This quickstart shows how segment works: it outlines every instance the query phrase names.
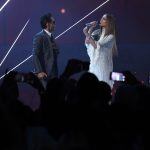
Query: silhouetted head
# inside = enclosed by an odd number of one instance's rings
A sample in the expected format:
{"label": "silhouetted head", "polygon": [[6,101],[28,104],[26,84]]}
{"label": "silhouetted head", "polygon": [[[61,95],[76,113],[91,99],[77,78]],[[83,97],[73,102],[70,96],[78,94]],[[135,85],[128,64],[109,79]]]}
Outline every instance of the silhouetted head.
{"label": "silhouetted head", "polygon": [[81,103],[89,104],[93,101],[92,100],[96,99],[97,95],[96,92],[97,94],[98,86],[98,82],[99,82],[97,77],[94,74],[90,73],[86,73],[82,75],[79,80],[77,84],[77,89],[79,97],[80,100],[81,98]]}
{"label": "silhouetted head", "polygon": [[108,105],[112,97],[111,94],[111,88],[106,82],[102,81],[100,81],[99,84],[98,88],[99,86],[98,90],[99,88],[99,96],[101,100],[101,101],[104,105]]}
{"label": "silhouetted head", "polygon": [[6,74],[0,88],[1,93],[5,99],[6,98],[8,100],[16,100],[18,98],[19,94],[19,92],[17,82],[15,78],[17,74],[17,72],[13,71],[9,72],[11,73]]}

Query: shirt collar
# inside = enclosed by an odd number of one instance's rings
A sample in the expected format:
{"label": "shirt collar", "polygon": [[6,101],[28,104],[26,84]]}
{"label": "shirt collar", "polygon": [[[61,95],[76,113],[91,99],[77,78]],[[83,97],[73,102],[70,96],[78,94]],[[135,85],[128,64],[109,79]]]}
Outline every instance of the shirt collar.
{"label": "shirt collar", "polygon": [[51,38],[52,33],[51,33],[45,29],[44,30]]}

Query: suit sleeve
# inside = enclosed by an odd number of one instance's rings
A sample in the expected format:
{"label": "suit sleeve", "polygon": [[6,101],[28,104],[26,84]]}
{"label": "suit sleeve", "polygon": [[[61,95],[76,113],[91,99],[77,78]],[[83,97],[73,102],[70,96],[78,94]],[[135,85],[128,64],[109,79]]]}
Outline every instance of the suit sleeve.
{"label": "suit sleeve", "polygon": [[40,36],[36,35],[33,40],[33,60],[36,73],[43,72],[45,72],[45,69],[42,57],[43,57],[43,40],[42,36]]}

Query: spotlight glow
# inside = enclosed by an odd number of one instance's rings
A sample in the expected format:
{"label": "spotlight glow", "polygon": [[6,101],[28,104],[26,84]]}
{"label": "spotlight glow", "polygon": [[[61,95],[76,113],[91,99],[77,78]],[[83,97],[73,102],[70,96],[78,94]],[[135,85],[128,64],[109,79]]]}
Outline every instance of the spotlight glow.
{"label": "spotlight glow", "polygon": [[59,11],[63,14],[66,13],[66,9],[63,8]]}
{"label": "spotlight glow", "polygon": [[4,4],[0,9],[0,13],[4,8],[10,1],[11,0],[7,0]]}

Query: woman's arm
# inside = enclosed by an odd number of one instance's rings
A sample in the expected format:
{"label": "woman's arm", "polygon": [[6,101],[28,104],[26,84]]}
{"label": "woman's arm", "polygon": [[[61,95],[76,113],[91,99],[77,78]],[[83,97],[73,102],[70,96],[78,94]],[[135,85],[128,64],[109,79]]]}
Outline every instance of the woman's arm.
{"label": "woman's arm", "polygon": [[101,46],[107,46],[107,47],[111,46],[111,45],[115,39],[114,35],[111,34],[105,37],[101,40],[98,41],[98,44]]}
{"label": "woman's arm", "polygon": [[85,44],[91,44],[94,48],[95,50],[97,48],[97,44],[95,42],[91,37],[91,34],[93,30],[96,25],[96,24],[97,23],[95,21],[91,23],[93,24],[90,28],[86,27],[83,29],[83,33],[84,33],[86,37],[85,40]]}
{"label": "woman's arm", "polygon": [[86,37],[85,42],[87,44],[91,44],[94,48],[95,50],[97,47],[96,41],[95,41],[90,37]]}
{"label": "woman's arm", "polygon": [[89,29],[90,28],[86,27],[83,29],[83,33],[84,33],[86,37],[89,37],[90,35],[89,31],[88,33]]}

